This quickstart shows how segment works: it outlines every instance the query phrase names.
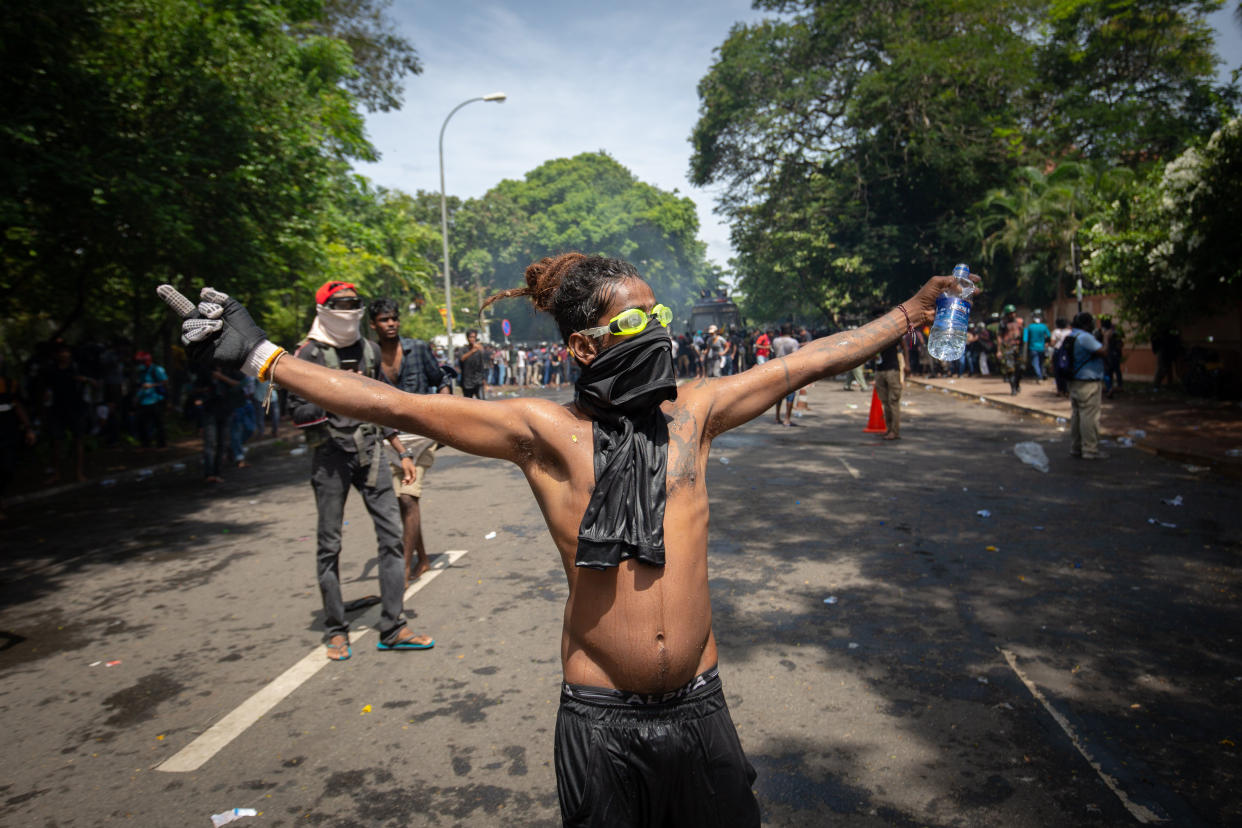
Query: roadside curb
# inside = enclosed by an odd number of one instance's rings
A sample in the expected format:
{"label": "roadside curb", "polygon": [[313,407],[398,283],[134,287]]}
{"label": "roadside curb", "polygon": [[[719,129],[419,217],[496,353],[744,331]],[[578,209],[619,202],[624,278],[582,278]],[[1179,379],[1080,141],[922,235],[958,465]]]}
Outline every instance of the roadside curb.
{"label": "roadside curb", "polygon": [[[149,479],[161,473],[186,471],[201,463],[201,450],[193,453],[167,459],[142,468],[130,469],[110,475],[79,482],[66,483],[5,498],[5,506],[10,507],[31,503],[94,487],[112,487],[126,483]],[[281,437],[252,441],[246,444],[247,457],[261,456],[281,448],[295,448],[305,442],[301,434],[289,438]]]}
{"label": "roadside curb", "polygon": [[[979,401],[1015,413],[1036,418],[1052,424],[1068,424],[1067,420],[1063,415],[1034,408],[1017,403],[1008,400],[940,386],[907,375],[906,380],[927,390],[938,391],[969,401]],[[1112,437],[1116,435],[1107,435],[1101,432],[1102,436]]]}
{"label": "roadside curb", "polygon": [[[976,401],[1051,424],[1068,426],[1068,420],[1061,414],[1027,406],[1004,399],[941,386],[907,375],[907,381],[929,391],[939,391],[966,401]],[[1218,474],[1234,479],[1242,480],[1242,465],[1221,462],[1218,458],[1182,449],[1174,449],[1160,445],[1158,441],[1149,438],[1133,439],[1133,447],[1154,455],[1176,462],[1205,467]],[[1100,433],[1102,438],[1115,439],[1128,435],[1117,432],[1108,432],[1102,428]]]}

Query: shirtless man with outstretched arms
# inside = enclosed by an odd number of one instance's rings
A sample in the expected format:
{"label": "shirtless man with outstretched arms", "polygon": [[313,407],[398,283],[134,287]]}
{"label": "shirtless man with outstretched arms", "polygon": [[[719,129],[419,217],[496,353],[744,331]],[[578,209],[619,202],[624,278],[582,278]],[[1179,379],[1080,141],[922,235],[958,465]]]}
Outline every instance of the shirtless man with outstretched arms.
{"label": "shirtless man with outstretched arms", "polygon": [[[864,327],[816,340],[795,352],[736,375],[675,386],[646,412],[628,409],[637,439],[638,467],[650,470],[623,500],[602,509],[597,524],[626,519],[630,510],[662,516],[661,550],[655,564],[644,541],[612,563],[583,559],[593,495],[607,480],[595,477],[609,445],[627,445],[616,417],[611,439],[598,423],[613,414],[591,390],[606,386],[616,398],[624,396],[626,383],[640,390],[666,387],[674,371],[665,328],[670,315],[631,266],[617,260],[566,254],[528,267],[527,286],[497,296],[530,295],[538,308],[552,312],[583,372],[573,404],[530,398],[484,401],[453,396],[408,395],[377,381],[282,356],[236,301],[210,291],[184,330],[193,356],[238,364],[333,412],[426,436],[471,454],[511,461],[523,470],[561,556],[569,587],[561,645],[565,687],[557,725],[556,763],[562,816],[571,825],[758,825],[759,813],[750,787],[755,775],[742,753],[720,690],[708,584],[707,550],[709,511],[705,469],[713,438],[762,414],[794,389],[853,368],[915,327],[932,322],[936,297],[954,283],[951,277],[933,277],[912,299]],[[650,482],[663,475],[665,485],[652,496]],[[614,355],[630,353],[619,367]]]}

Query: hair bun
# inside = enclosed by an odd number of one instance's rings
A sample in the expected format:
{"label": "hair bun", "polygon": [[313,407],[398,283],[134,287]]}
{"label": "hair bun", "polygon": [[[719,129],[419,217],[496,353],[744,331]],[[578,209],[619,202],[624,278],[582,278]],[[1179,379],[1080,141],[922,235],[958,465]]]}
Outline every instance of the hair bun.
{"label": "hair bun", "polygon": [[546,257],[528,266],[525,270],[525,277],[533,304],[539,310],[551,312],[555,296],[565,275],[580,261],[588,257],[581,253],[571,252],[552,257]]}

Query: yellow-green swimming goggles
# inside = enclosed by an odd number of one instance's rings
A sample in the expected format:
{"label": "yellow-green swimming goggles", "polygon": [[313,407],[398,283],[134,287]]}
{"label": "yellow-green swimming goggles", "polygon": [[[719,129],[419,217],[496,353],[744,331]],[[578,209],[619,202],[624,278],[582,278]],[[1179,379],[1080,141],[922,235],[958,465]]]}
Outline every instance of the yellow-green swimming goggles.
{"label": "yellow-green swimming goggles", "polygon": [[672,310],[662,304],[656,304],[649,313],[639,308],[628,309],[613,317],[607,325],[581,330],[581,334],[592,337],[600,337],[607,333],[618,335],[632,335],[640,333],[645,330],[651,320],[655,320],[662,326],[667,328],[672,320]]}

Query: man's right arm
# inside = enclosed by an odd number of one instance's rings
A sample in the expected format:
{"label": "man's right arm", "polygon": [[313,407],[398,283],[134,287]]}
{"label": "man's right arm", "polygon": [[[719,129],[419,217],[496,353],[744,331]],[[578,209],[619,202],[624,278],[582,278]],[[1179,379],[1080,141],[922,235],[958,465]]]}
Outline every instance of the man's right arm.
{"label": "man's right arm", "polygon": [[535,454],[535,430],[539,423],[564,409],[546,400],[523,398],[500,401],[486,401],[446,395],[419,395],[403,393],[389,385],[354,372],[336,371],[299,359],[282,358],[270,369],[277,383],[307,402],[349,418],[374,423],[425,436],[471,454],[508,460],[524,466]]}

